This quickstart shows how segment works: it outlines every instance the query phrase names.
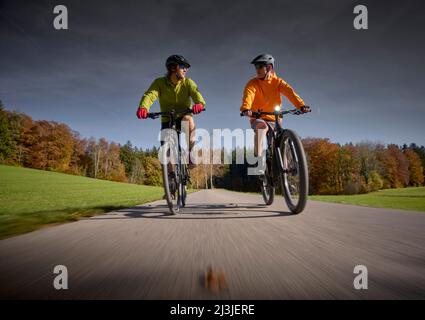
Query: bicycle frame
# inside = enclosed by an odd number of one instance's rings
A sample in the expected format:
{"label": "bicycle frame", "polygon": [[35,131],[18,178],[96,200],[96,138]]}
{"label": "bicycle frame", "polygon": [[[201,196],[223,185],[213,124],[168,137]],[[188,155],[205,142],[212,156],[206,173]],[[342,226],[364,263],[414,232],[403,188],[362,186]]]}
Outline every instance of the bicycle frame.
{"label": "bicycle frame", "polygon": [[[272,115],[276,118],[274,119],[275,127],[271,126],[269,122],[265,121],[268,128],[267,133],[267,148],[271,154],[270,156],[272,160],[270,170],[273,171],[268,174],[272,177],[274,182],[279,178],[275,175],[280,171],[278,170],[285,172],[289,171],[285,169],[283,161],[284,155],[282,154],[277,142],[280,142],[281,137],[285,130],[282,126],[279,120],[281,118],[286,114],[301,114],[297,108],[293,110],[289,110],[269,112],[252,112],[254,118],[259,119],[261,115]],[[243,115],[241,112],[241,116]]]}
{"label": "bicycle frame", "polygon": [[173,109],[171,111],[163,112],[149,113],[149,117],[153,119],[163,115],[170,117],[168,121],[170,125],[169,129],[176,131],[177,135],[177,163],[179,166],[182,164],[181,157],[182,150],[181,145],[181,128],[178,127],[177,124],[178,119],[177,118],[178,115],[184,115],[191,114],[191,110],[177,111]]}
{"label": "bicycle frame", "polygon": [[175,116],[176,114],[175,110],[172,110],[169,115],[170,118],[169,123],[170,125],[171,123],[170,129],[172,129],[176,131],[177,135],[177,153],[178,151],[177,158],[177,164],[179,169],[180,169],[181,163],[181,147],[180,140],[181,130],[181,126],[179,129],[177,126],[177,121],[178,121]]}
{"label": "bicycle frame", "polygon": [[[286,203],[291,212],[295,214],[299,213],[305,208],[308,192],[308,173],[307,162],[301,140],[293,130],[283,128],[279,120],[285,114],[289,113],[299,115],[310,111],[291,110],[285,111],[281,111],[277,109],[273,112],[251,112],[250,116],[258,119],[262,115],[273,115],[275,119],[273,127],[270,121],[265,121],[268,129],[267,134],[266,169],[263,177],[260,176],[261,188],[261,192],[266,205],[272,204],[274,199],[274,187],[279,184]],[[247,115],[242,111],[241,116]],[[288,160],[289,154],[285,154],[290,152],[291,156]]]}
{"label": "bicycle frame", "polygon": [[271,154],[270,156],[271,162],[269,175],[272,179],[273,183],[279,178],[275,175],[281,170],[284,170],[284,165],[282,160],[283,156],[281,153],[279,146],[278,148],[278,143],[282,134],[284,130],[279,120],[278,114],[276,114],[275,119],[275,127],[271,126],[269,122],[265,121],[268,128],[267,135],[267,148]]}
{"label": "bicycle frame", "polygon": [[[179,211],[180,207],[184,207],[186,198],[186,185],[190,179],[186,166],[186,163],[182,164],[182,153],[183,153],[181,145],[181,125],[177,125],[179,119],[176,118],[180,115],[182,116],[193,113],[191,109],[187,109],[182,111],[177,111],[173,108],[171,111],[163,112],[149,113],[148,117],[153,119],[164,115],[168,117],[169,129],[174,130],[177,135],[177,142],[174,136],[169,142],[166,136],[161,138],[162,146],[166,143],[171,143],[171,145],[167,145],[165,149],[162,149],[163,157],[161,160],[164,182],[164,186],[167,202],[171,212],[175,214]],[[169,150],[171,158],[174,154],[177,159],[171,159],[171,163],[169,162],[170,158],[166,158]],[[176,192],[177,194],[177,204],[173,204],[172,201]],[[170,173],[172,173],[171,178],[173,182],[170,186]]]}

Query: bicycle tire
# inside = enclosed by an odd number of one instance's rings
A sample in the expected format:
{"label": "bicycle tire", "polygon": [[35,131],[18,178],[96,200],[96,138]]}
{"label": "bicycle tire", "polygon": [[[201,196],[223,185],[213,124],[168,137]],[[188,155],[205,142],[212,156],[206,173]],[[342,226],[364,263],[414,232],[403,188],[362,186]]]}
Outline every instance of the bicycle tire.
{"label": "bicycle tire", "polygon": [[275,189],[272,185],[271,183],[272,177],[271,178],[268,171],[268,167],[266,167],[264,178],[264,180],[260,179],[260,187],[262,195],[264,202],[266,205],[270,205],[273,203],[274,199]]}
{"label": "bicycle tire", "polygon": [[181,174],[182,175],[181,180],[182,187],[181,192],[181,201],[182,207],[185,207],[186,205],[187,189],[186,191],[187,181],[187,166],[183,164],[181,167],[182,167]]}
{"label": "bicycle tire", "polygon": [[[178,165],[167,163],[164,157],[161,162],[163,182],[164,191],[167,204],[171,213],[171,214],[175,215],[179,213],[180,207],[180,195],[178,183],[178,179],[177,178],[179,173],[178,170]],[[170,148],[163,153],[165,154],[171,150],[176,153],[176,151],[173,144]],[[174,200],[173,197],[173,192],[174,194]],[[174,170],[172,169],[174,165]]]}
{"label": "bicycle tire", "polygon": [[[294,191],[294,180],[290,181],[291,178],[288,171],[283,171],[287,168],[280,168],[280,182],[283,196],[288,207],[293,214],[297,214],[303,211],[307,203],[308,191],[308,173],[307,162],[303,146],[301,141],[297,134],[293,130],[285,129],[282,134],[279,145],[280,154],[287,158],[290,150],[292,159],[296,163],[297,167],[296,170],[299,181],[298,188],[298,199],[297,196]],[[282,158],[281,167],[284,162]],[[290,149],[285,150],[285,146]],[[295,203],[294,198],[297,198]],[[291,171],[295,171],[293,168]]]}

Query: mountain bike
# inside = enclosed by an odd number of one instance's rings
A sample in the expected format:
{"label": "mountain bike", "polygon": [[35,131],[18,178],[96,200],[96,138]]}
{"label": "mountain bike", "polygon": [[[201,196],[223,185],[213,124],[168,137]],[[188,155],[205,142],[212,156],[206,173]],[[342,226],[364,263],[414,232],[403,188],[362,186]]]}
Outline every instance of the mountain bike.
{"label": "mountain bike", "polygon": [[[299,109],[290,110],[281,110],[278,108],[273,112],[252,112],[252,117],[258,119],[263,115],[275,115],[274,126],[265,120],[268,128],[267,133],[267,147],[265,156],[266,160],[265,166],[264,175],[260,176],[260,186],[263,199],[266,205],[270,205],[274,202],[275,189],[279,186],[286,203],[288,207],[293,214],[297,214],[303,211],[306,205],[308,193],[308,171],[306,157],[302,143],[298,135],[292,130],[283,128],[279,120],[284,115],[288,114],[297,115],[304,114]],[[241,112],[241,116],[246,115]]]}
{"label": "mountain bike", "polygon": [[165,198],[170,211],[173,214],[178,214],[181,208],[186,205],[187,185],[190,179],[188,169],[188,162],[189,156],[181,147],[181,118],[185,115],[192,114],[192,110],[188,109],[180,111],[173,109],[169,111],[163,112],[148,113],[148,118],[155,119],[161,116],[165,116],[168,117],[169,124],[168,129],[164,130],[164,135],[161,131],[161,147],[159,156],[161,164],[164,190],[165,192]]}

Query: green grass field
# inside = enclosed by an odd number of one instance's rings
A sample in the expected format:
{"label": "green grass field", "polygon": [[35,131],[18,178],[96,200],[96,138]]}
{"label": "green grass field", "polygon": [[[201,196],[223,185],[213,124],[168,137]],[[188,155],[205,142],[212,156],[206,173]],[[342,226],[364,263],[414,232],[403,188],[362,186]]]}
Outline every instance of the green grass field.
{"label": "green grass field", "polygon": [[59,223],[76,220],[80,217],[83,217],[132,206],[162,198],[163,192],[162,187],[155,187],[113,182],[46,171],[0,165],[0,239],[13,235],[32,231],[46,224]]}
{"label": "green grass field", "polygon": [[425,211],[425,187],[409,187],[411,188],[389,189],[382,190],[366,194],[356,195],[321,196],[309,196],[309,199],[314,200],[333,202],[339,203],[373,207],[389,208],[398,209],[418,211]]}

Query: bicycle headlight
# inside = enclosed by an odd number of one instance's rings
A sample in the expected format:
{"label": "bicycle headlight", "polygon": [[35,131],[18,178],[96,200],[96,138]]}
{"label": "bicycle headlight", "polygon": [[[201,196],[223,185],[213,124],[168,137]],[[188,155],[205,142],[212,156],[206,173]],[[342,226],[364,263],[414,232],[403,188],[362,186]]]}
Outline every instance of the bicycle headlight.
{"label": "bicycle headlight", "polygon": [[280,111],[281,107],[279,106],[275,106],[274,110],[277,112]]}

